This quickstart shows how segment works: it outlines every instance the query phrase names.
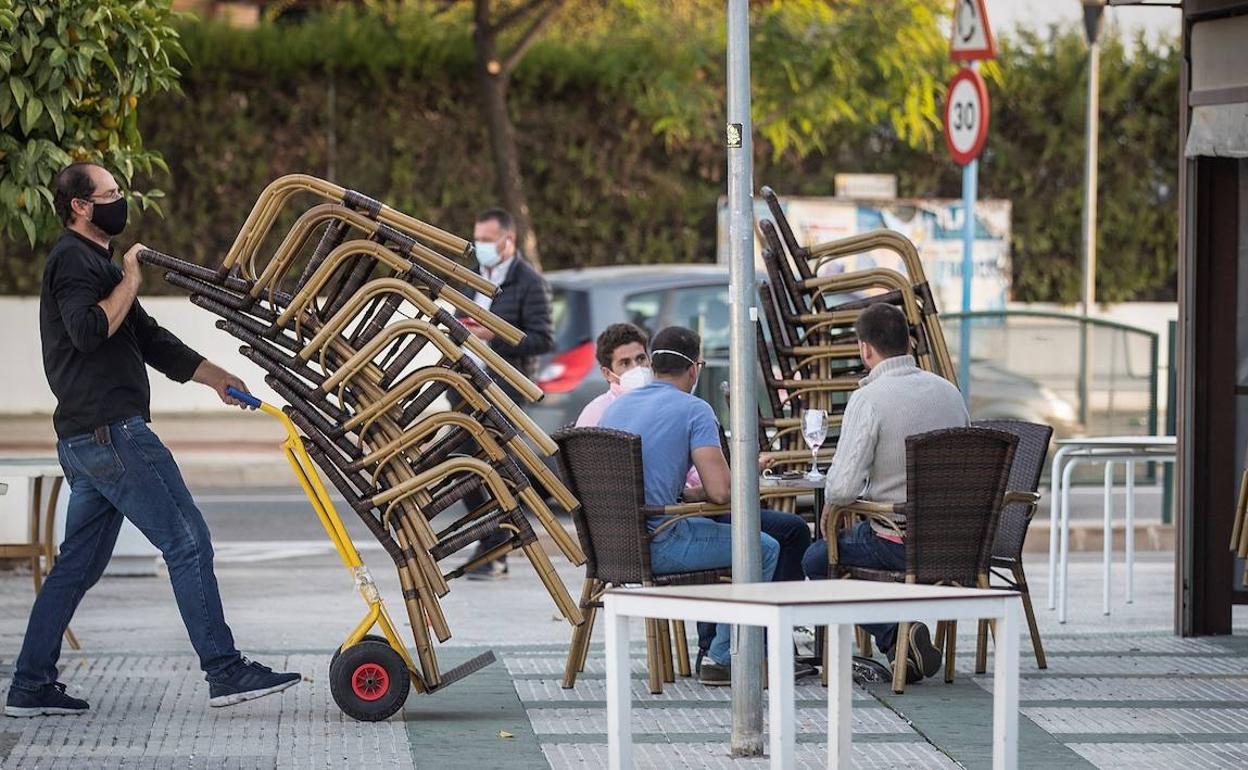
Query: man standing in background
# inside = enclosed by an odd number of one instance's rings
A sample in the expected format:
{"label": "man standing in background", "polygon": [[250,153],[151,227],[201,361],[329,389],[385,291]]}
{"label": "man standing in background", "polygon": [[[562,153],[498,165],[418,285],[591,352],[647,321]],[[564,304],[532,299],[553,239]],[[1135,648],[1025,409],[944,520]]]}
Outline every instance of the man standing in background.
{"label": "man standing in background", "polygon": [[[531,379],[536,380],[539,357],[554,349],[549,285],[524,258],[517,248],[514,220],[508,212],[497,207],[479,213],[474,226],[474,245],[480,274],[498,286],[500,291],[492,298],[478,291],[474,302],[521,330],[526,336],[514,346],[498,338],[489,330],[467,317],[461,319],[473,335],[483,340],[507,362]],[[480,566],[466,574],[469,579],[500,579],[508,575],[505,557]],[[478,542],[476,555],[482,554],[506,541],[508,533],[501,531]],[[501,388],[521,407],[526,400],[503,380],[495,378]],[[464,501],[471,510],[482,502],[480,497],[471,496]]]}

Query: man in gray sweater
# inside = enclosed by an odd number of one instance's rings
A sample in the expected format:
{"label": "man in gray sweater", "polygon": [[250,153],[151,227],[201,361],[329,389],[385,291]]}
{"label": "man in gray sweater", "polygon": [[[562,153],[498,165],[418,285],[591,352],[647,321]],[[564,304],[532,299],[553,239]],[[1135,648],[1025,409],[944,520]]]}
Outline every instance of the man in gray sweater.
{"label": "man in gray sweater", "polygon": [[[884,503],[904,502],[906,495],[906,437],[933,430],[968,426],[969,418],[960,391],[948,380],[917,367],[912,355],[909,325],[903,313],[895,306],[877,302],[862,312],[855,325],[861,359],[870,371],[848,401],[834,458],[827,474],[824,518],[830,507],[860,499]],[[863,521],[837,534],[838,555],[840,564],[888,570],[905,570],[905,549],[899,531],[904,533],[905,519],[896,516],[897,531],[873,521]],[[911,626],[906,680],[914,681],[937,673],[942,658],[924,625],[914,622]],[[810,546],[803,560],[804,571],[812,579],[828,577],[827,542],[821,539]],[[897,632],[896,624],[872,624],[862,626],[873,636],[878,647],[891,658]]]}

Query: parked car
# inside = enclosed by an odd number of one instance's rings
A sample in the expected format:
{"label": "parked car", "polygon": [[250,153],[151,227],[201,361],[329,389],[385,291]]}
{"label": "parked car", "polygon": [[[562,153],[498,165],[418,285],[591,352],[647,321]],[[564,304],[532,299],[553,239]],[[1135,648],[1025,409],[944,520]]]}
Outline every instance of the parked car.
{"label": "parked car", "polygon": [[[574,422],[585,405],[607,388],[595,358],[595,338],[608,324],[625,321],[634,323],[651,333],[670,325],[684,325],[697,331],[703,338],[703,358],[708,362],[698,382],[697,394],[709,402],[726,425],[728,408],[720,384],[728,379],[729,315],[728,268],[716,265],[657,265],[590,268],[549,272],[545,276],[551,285],[555,351],[543,358],[538,382],[546,397],[526,410],[547,433]],[[1052,424],[1063,436],[1075,432],[1075,408],[1051,390],[1030,379],[1003,370],[986,362],[972,362],[971,414],[975,419],[1006,418]]]}

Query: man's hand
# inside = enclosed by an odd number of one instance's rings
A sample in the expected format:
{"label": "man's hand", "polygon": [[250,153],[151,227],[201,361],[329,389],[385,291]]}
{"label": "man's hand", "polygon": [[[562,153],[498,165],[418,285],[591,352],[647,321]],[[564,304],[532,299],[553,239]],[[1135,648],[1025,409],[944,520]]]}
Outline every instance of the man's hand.
{"label": "man's hand", "polygon": [[[819,531],[823,533],[827,536],[827,521],[835,506],[826,503],[821,513],[819,524]],[[836,536],[834,532],[832,536]]]}
{"label": "man's hand", "polygon": [[142,274],[140,264],[138,260],[138,252],[148,249],[143,243],[137,243],[127,250],[123,256],[123,279],[130,280],[135,288],[137,289],[141,283]]}
{"label": "man's hand", "polygon": [[696,487],[687,487],[682,490],[681,499],[685,502],[706,502],[707,498],[706,492],[704,487],[698,486]]}
{"label": "man's hand", "polygon": [[496,336],[493,332],[470,317],[466,317],[460,320],[472,335],[488,343]]}
{"label": "man's hand", "polygon": [[232,387],[244,392],[250,392],[245,383],[239,378],[207,360],[203,360],[197,369],[192,379],[196,382],[206,385],[213,389],[224,404],[250,409],[251,408],[227,393],[227,388]]}

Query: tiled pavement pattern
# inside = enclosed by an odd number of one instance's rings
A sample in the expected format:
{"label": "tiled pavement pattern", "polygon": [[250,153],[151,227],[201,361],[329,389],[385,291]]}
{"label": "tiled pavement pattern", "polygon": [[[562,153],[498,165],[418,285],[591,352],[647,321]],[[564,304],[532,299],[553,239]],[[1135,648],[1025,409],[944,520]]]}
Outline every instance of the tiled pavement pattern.
{"label": "tiled pavement pattern", "polygon": [[[329,698],[323,651],[258,655],[266,664],[302,670],[310,679],[287,693],[229,709],[206,709],[207,689],[190,655],[71,654],[62,676],[95,707],[87,717],[0,721],[0,767],[13,770],[71,768],[434,768],[478,767],[596,769],[606,766],[605,697],[600,648],[595,649],[574,690],[560,688],[564,650],[554,644],[497,648],[501,661],[435,696],[412,696],[401,719],[368,725],[346,719]],[[1052,668],[1038,672],[1024,643],[1021,740],[1023,768],[1248,768],[1248,639],[1056,637],[1046,639]],[[960,655],[958,683],[924,683],[900,697],[878,688],[854,690],[855,768],[989,768],[991,677],[970,677],[970,655]],[[656,697],[647,693],[640,648],[634,647],[633,688],[638,768],[761,768],[766,761],[729,759],[730,692],[681,679]],[[815,682],[798,687],[798,768],[822,768],[826,760],[826,691]],[[0,659],[0,697],[6,691],[12,658]],[[447,667],[476,649],[445,653]],[[970,652],[974,641],[964,636],[959,649]]]}

